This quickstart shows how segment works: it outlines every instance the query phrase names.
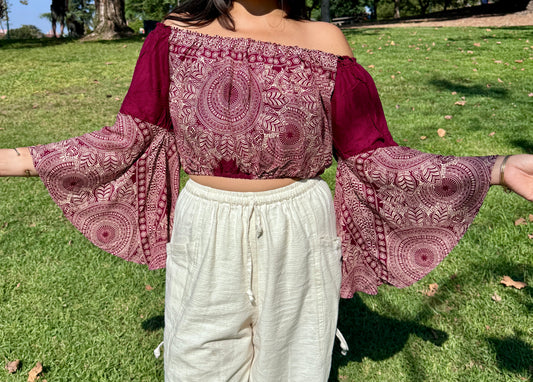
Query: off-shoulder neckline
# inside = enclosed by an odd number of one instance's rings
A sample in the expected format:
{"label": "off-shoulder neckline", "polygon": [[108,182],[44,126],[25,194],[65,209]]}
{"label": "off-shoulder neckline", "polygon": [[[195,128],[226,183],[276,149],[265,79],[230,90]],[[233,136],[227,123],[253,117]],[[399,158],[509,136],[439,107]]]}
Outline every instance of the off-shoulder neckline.
{"label": "off-shoulder neckline", "polygon": [[280,44],[276,42],[245,37],[222,36],[215,34],[210,34],[189,29],[170,25],[166,25],[162,23],[157,23],[164,28],[168,28],[172,30],[199,37],[199,38],[231,41],[238,42],[245,42],[254,44],[265,45],[276,47],[279,49],[296,50],[312,53],[316,53],[338,59],[349,58],[349,56],[340,56],[332,53],[317,49],[301,47],[297,45]]}

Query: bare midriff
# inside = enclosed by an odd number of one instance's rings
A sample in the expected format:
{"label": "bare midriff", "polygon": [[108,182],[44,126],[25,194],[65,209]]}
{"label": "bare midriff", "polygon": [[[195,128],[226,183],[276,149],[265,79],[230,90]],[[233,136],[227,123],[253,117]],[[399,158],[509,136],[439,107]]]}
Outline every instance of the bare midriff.
{"label": "bare midriff", "polygon": [[239,192],[258,192],[271,190],[287,186],[301,179],[298,178],[289,178],[267,179],[245,179],[211,176],[189,175],[189,178],[195,182],[205,186],[221,190]]}

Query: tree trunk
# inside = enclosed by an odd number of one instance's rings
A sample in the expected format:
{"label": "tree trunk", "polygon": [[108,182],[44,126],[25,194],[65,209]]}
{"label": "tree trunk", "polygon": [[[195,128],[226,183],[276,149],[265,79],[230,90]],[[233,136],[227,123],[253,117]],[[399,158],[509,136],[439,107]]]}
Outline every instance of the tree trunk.
{"label": "tree trunk", "polygon": [[330,13],[330,1],[328,0],[322,0],[321,5],[321,21],[328,22],[332,21],[331,20]]}
{"label": "tree trunk", "polygon": [[379,0],[373,0],[373,4],[371,18],[375,21],[377,20],[378,16],[377,12],[377,8]]}
{"label": "tree trunk", "polygon": [[392,16],[396,19],[399,19],[400,17],[400,0],[394,0],[394,16]]}
{"label": "tree trunk", "polygon": [[129,36],[133,33],[132,29],[128,27],[125,18],[125,0],[95,0],[95,25],[93,33],[89,34],[84,40],[111,40]]}

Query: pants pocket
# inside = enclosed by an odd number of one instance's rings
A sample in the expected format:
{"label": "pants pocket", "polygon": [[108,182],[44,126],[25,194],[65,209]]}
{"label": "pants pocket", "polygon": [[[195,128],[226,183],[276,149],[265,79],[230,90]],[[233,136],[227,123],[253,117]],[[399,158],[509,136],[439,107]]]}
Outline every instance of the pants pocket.
{"label": "pants pocket", "polygon": [[167,244],[166,286],[165,303],[165,327],[164,331],[165,353],[172,348],[172,339],[175,338],[175,333],[179,328],[179,324],[184,312],[186,303],[190,297],[192,280],[195,270],[196,265],[195,261],[195,245],[188,243],[175,243],[171,242]]}
{"label": "pants pocket", "polygon": [[315,282],[317,303],[318,323],[320,342],[322,348],[321,352],[331,352],[335,336],[338,312],[338,305],[340,296],[341,274],[341,247],[339,238],[322,237],[317,239],[317,247],[315,251]]}

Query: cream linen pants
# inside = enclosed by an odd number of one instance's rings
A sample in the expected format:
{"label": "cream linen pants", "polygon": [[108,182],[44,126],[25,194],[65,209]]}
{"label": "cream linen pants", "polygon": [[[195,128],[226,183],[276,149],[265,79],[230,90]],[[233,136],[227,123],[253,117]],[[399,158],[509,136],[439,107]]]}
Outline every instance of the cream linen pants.
{"label": "cream linen pants", "polygon": [[164,343],[165,382],[285,381],[325,382],[328,378],[336,327],[341,276],[341,256],[339,240],[336,236],[335,219],[331,193],[325,181],[318,178],[300,181],[273,191],[240,193],[212,189],[189,180],[178,198],[172,239],[168,246]]}

